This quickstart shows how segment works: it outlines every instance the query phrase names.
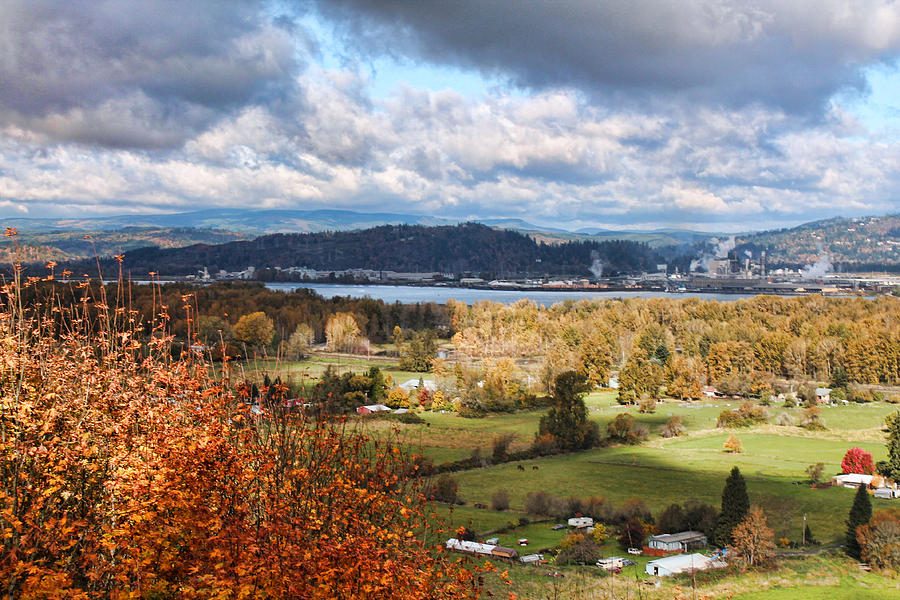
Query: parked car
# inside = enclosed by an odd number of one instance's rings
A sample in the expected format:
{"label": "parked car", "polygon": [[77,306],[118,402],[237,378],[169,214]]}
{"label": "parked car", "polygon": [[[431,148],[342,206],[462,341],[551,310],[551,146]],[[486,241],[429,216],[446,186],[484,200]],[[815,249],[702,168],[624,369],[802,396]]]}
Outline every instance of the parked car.
{"label": "parked car", "polygon": [[628,548],[627,551],[628,553],[634,555],[638,555],[642,554],[642,550],[640,548],[636,548],[632,547],[633,548]]}

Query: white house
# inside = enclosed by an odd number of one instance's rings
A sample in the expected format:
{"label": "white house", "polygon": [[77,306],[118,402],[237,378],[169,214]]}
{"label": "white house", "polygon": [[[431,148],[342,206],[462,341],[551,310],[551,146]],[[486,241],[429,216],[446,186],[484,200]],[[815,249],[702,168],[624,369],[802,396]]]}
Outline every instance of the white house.
{"label": "white house", "polygon": [[681,554],[658,559],[648,562],[645,569],[646,573],[653,576],[670,576],[682,573],[689,573],[693,571],[706,570],[714,568],[723,568],[727,566],[726,562],[714,560],[699,553],[692,554]]}
{"label": "white house", "polygon": [[867,487],[872,483],[873,475],[851,473],[834,476],[832,479],[832,485],[847,488],[857,488],[861,486],[865,486]]}
{"label": "white house", "polygon": [[578,529],[584,528],[593,527],[594,523],[593,519],[590,517],[575,517],[568,519],[568,526]]}

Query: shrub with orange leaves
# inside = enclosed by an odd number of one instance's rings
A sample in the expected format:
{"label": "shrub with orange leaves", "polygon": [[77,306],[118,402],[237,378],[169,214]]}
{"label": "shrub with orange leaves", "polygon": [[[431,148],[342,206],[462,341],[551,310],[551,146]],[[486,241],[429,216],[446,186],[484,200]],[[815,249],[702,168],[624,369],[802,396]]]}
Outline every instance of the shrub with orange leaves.
{"label": "shrub with orange leaves", "polygon": [[266,598],[473,598],[481,592],[478,574],[428,545],[423,524],[423,502],[402,452],[348,430],[341,422],[308,422],[276,401],[256,411],[230,385],[227,366],[215,373],[194,355],[172,360],[164,315],[145,326],[120,298],[89,297],[90,286],[71,286],[74,302],[53,295],[27,305],[18,276],[5,288],[0,330],[0,598]]}

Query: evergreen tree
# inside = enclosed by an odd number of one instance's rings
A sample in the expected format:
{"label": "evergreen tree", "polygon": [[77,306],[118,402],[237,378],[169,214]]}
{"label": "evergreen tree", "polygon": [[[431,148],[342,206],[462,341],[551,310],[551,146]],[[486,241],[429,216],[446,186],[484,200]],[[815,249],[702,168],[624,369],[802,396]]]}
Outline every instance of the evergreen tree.
{"label": "evergreen tree", "polygon": [[885,426],[884,431],[887,435],[886,443],[888,454],[888,460],[884,461],[879,461],[876,466],[878,473],[895,481],[900,481],[900,411],[885,416]]}
{"label": "evergreen tree", "polygon": [[735,465],[726,481],[722,494],[721,510],[715,530],[715,543],[721,547],[733,544],[732,533],[734,528],[744,520],[750,508],[750,504],[745,481],[738,468]]}
{"label": "evergreen tree", "polygon": [[865,485],[860,485],[855,496],[853,504],[851,508],[847,522],[847,532],[845,546],[845,552],[850,556],[858,560],[861,558],[861,549],[857,539],[857,529],[861,526],[867,524],[870,520],[872,516],[872,505]]}
{"label": "evergreen tree", "polygon": [[587,412],[583,399],[586,386],[584,375],[573,371],[568,371],[556,376],[552,397],[553,404],[546,415],[540,419],[538,438],[548,433],[554,437],[559,447],[565,450],[573,450],[592,447],[598,440],[599,436],[597,424],[587,420]]}

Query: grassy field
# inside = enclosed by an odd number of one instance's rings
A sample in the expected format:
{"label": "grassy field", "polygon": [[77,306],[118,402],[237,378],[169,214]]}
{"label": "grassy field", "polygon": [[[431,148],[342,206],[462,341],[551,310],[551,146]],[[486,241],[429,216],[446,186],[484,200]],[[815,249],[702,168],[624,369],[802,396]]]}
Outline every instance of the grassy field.
{"label": "grassy field", "polygon": [[[862,447],[880,461],[886,455],[881,428],[885,416],[899,407],[885,403],[822,407],[823,431],[813,431],[794,426],[772,425],[783,412],[798,423],[801,409],[769,406],[770,423],[752,428],[729,430],[715,428],[720,411],[737,408],[741,402],[725,399],[696,402],[660,402],[650,415],[617,404],[615,391],[592,392],[585,399],[589,417],[605,432],[608,421],[625,411],[650,428],[650,440],[638,446],[616,446],[575,453],[495,465],[454,473],[465,505],[437,505],[436,511],[450,529],[465,525],[484,537],[498,536],[501,545],[516,547],[518,538],[528,538],[529,545],[519,548],[522,554],[556,546],[566,532],[551,530],[552,522],[534,522],[536,517],[525,514],[525,496],[540,489],[560,498],[600,496],[617,506],[630,499],[640,498],[656,516],[668,505],[694,498],[718,507],[725,479],[732,466],[738,466],[745,477],[752,502],[764,507],[777,534],[799,542],[805,514],[813,534],[825,544],[841,542],[854,491],[840,488],[813,489],[807,482],[806,467],[822,461],[826,478],[837,473],[844,453],[852,446]],[[733,597],[748,600],[789,600],[815,596],[823,600],[900,598],[899,581],[859,570],[854,562],[837,553],[781,561],[775,572],[717,576],[701,582],[697,598]],[[533,441],[544,409],[467,419],[452,413],[421,413],[424,424],[409,425],[387,420],[369,420],[362,425],[370,434],[391,436],[410,449],[425,454],[437,464],[469,457],[474,451],[489,459],[495,438],[506,433],[513,436],[512,449],[526,448]],[[595,567],[527,567],[516,564],[510,569],[511,587],[497,583],[496,592],[514,591],[521,598],[691,598],[689,581],[665,581],[659,589],[641,584],[646,557],[638,557],[638,566],[617,577],[603,577]],[[262,368],[294,377],[318,377],[330,364],[339,371],[363,372],[371,364],[365,360],[318,356],[298,363],[263,363]],[[660,438],[659,430],[671,416],[680,416],[688,435],[673,439]],[[393,361],[373,361],[397,382],[420,378],[420,374],[401,371]],[[492,494],[502,488],[510,494],[510,510],[476,509],[475,504],[490,506]],[[733,432],[744,445],[741,454],[725,453],[723,443]],[[612,540],[603,547],[604,556],[624,554]],[[900,504],[886,500],[873,500],[875,510]],[[448,534],[432,530],[431,541],[441,544]],[[566,577],[550,578],[546,573],[558,570]]]}
{"label": "grassy field", "polygon": [[[887,456],[880,429],[884,417],[898,407],[882,403],[829,407],[822,411],[829,429],[820,431],[770,425],[734,430],[715,429],[715,420],[729,402],[661,403],[654,414],[647,415],[616,405],[614,393],[598,392],[587,397],[591,418],[603,427],[619,412],[628,412],[653,430],[677,413],[688,426],[688,436],[667,440],[654,435],[641,446],[619,446],[484,467],[454,474],[467,505],[443,512],[453,526],[464,525],[483,533],[516,523],[523,515],[526,493],[540,489],[556,496],[600,496],[617,505],[631,498],[641,498],[656,515],[668,504],[695,498],[718,507],[724,481],[732,466],[738,466],[745,477],[752,502],[762,504],[770,513],[770,524],[779,534],[799,542],[805,513],[813,535],[826,544],[842,541],[846,519],[855,491],[841,488],[814,489],[805,482],[807,465],[824,462],[826,477],[838,472],[841,459],[848,448],[859,445],[879,460]],[[839,552],[833,556],[790,559],[772,573],[728,576],[721,582],[704,582],[698,591],[705,598],[787,599],[816,597],[878,599],[900,597],[899,581],[863,571]],[[492,440],[502,433],[513,433],[518,443],[526,444],[533,438],[542,410],[466,420],[452,414],[422,414],[430,425],[406,426],[405,438],[436,459],[440,456],[468,456],[475,447],[488,457]],[[660,588],[646,588],[636,584],[610,589],[611,579],[600,577],[592,567],[516,567],[510,571],[514,591],[521,598],[573,598],[638,597],[671,599],[688,588],[669,580]],[[565,532],[551,530],[552,523],[532,523],[499,533],[500,544],[514,546],[518,538],[529,538],[529,545],[521,551],[534,551],[558,544]],[[511,510],[499,511],[473,508],[475,503],[489,505],[492,494],[500,488],[510,492]],[[740,454],[725,453],[721,446],[732,432],[741,439],[744,449]],[[604,547],[604,555],[624,555],[613,541]],[[896,506],[891,500],[873,500],[875,509]],[[643,580],[645,557],[638,557],[637,578]],[[784,411],[796,415],[800,409],[770,408],[773,414]],[[560,570],[565,578],[546,577],[548,570]]]}

